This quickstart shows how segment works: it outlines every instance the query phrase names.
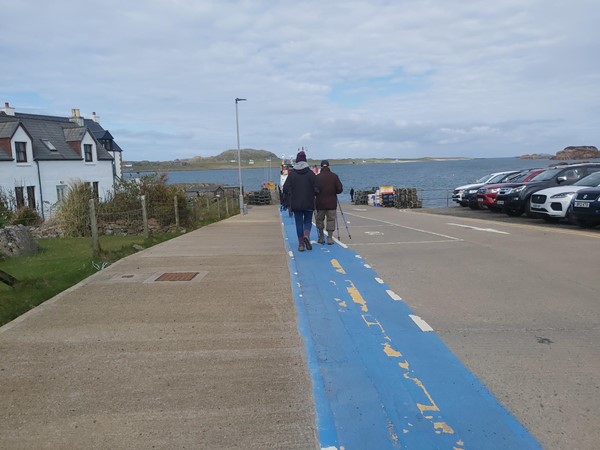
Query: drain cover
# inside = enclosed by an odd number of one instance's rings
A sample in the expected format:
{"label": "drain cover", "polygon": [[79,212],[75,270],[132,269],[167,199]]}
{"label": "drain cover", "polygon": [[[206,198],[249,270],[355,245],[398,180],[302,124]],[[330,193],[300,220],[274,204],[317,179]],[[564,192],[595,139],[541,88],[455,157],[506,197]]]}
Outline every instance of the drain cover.
{"label": "drain cover", "polygon": [[164,273],[154,280],[156,281],[190,281],[197,276],[199,272],[178,272],[176,273]]}

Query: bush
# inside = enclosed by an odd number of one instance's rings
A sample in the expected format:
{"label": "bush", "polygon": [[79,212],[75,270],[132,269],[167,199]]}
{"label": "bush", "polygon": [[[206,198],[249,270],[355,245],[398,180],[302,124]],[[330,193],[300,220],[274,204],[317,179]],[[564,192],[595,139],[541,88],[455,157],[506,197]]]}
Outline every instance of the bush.
{"label": "bush", "polygon": [[66,199],[58,205],[56,212],[55,217],[57,223],[63,231],[65,236],[71,237],[86,236],[91,236],[89,212],[89,200],[93,198],[93,193],[91,187],[87,184],[81,181],[76,181],[69,184]]}
{"label": "bush", "polygon": [[9,193],[0,188],[0,228],[1,228],[9,224],[12,216],[12,211],[10,197]]}
{"label": "bush", "polygon": [[38,225],[42,223],[43,221],[37,210],[29,207],[20,207],[16,212],[12,214],[10,222],[14,225],[22,225],[29,226]]}

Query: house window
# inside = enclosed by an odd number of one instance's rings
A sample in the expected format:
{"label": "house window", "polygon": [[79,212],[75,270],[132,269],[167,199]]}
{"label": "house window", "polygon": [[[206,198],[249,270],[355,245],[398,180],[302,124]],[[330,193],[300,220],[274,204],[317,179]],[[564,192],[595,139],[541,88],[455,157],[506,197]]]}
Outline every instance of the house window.
{"label": "house window", "polygon": [[57,150],[55,146],[47,139],[42,139],[42,141],[49,150],[52,151],[56,152]]}
{"label": "house window", "polygon": [[21,186],[17,186],[19,187],[15,187],[15,192],[16,204],[17,208],[21,208],[25,206],[24,192],[24,188]]}
{"label": "house window", "polygon": [[27,195],[28,207],[32,209],[36,209],[35,192],[35,186],[27,186]]}
{"label": "house window", "polygon": [[16,157],[17,163],[23,163],[27,162],[27,154],[26,150],[27,146],[26,147],[27,142],[15,142]]}
{"label": "house window", "polygon": [[97,200],[99,200],[99,182],[95,181],[97,182],[93,182],[92,185],[93,197]]}
{"label": "house window", "polygon": [[57,201],[59,202],[63,202],[66,198],[66,190],[67,186],[65,185],[57,185],[56,187],[57,197]]}
{"label": "house window", "polygon": [[91,162],[93,161],[92,152],[92,145],[90,144],[84,144],[84,152],[85,162]]}

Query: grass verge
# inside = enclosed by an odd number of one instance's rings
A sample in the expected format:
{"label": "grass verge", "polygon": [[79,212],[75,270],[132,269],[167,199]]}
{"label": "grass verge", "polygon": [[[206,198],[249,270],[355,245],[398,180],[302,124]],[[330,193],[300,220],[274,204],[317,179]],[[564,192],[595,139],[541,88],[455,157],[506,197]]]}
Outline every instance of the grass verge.
{"label": "grass verge", "polygon": [[29,310],[74,285],[97,271],[93,263],[111,263],[136,252],[135,244],[147,248],[177,236],[178,232],[166,234],[153,235],[146,239],[140,236],[101,236],[100,241],[100,255],[92,258],[91,238],[58,238],[37,240],[41,250],[36,254],[0,260],[0,268],[17,279],[18,283],[12,288],[0,282],[0,326],[10,321]]}

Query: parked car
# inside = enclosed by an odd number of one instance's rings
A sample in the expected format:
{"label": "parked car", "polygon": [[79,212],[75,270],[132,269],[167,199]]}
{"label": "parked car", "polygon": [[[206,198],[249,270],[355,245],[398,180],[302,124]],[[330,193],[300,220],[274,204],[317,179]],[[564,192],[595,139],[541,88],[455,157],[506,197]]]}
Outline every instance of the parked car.
{"label": "parked car", "polygon": [[593,172],[600,171],[600,163],[579,163],[552,167],[545,171],[535,176],[530,182],[521,184],[513,187],[500,189],[496,198],[496,204],[502,207],[504,212],[510,216],[520,216],[525,212],[529,212],[529,200],[532,194],[540,190],[554,186],[561,185],[571,185],[580,179]]}
{"label": "parked car", "polygon": [[480,208],[486,208],[492,211],[500,211],[502,208],[496,205],[496,197],[501,188],[515,187],[523,183],[529,182],[533,177],[548,169],[542,169],[538,168],[536,169],[527,169],[511,177],[509,182],[493,184],[486,184],[479,188],[477,192],[477,200]]}
{"label": "parked car", "polygon": [[[487,184],[481,185],[483,186],[467,189],[463,192],[463,199],[471,209],[481,209],[477,197],[477,193],[479,189]],[[497,177],[490,181],[490,183],[503,183],[511,181],[512,179],[520,173],[520,171],[512,171],[501,176],[501,178]]]}
{"label": "parked car", "polygon": [[530,213],[535,217],[540,217],[549,222],[556,222],[563,218],[570,219],[571,211],[570,205],[577,192],[590,187],[600,187],[600,171],[590,174],[571,185],[554,187],[540,190],[531,195],[530,204]]}
{"label": "parked car", "polygon": [[464,198],[465,191],[476,190],[483,185],[489,183],[493,183],[498,182],[505,176],[509,174],[515,173],[517,171],[505,171],[501,172],[497,172],[485,175],[485,176],[475,181],[475,183],[466,185],[460,186],[454,189],[452,196],[452,200],[457,203],[464,207],[468,206],[468,200]]}
{"label": "parked car", "polygon": [[600,224],[600,187],[594,187],[581,190],[576,194],[572,202],[572,215],[580,227],[587,228]]}

